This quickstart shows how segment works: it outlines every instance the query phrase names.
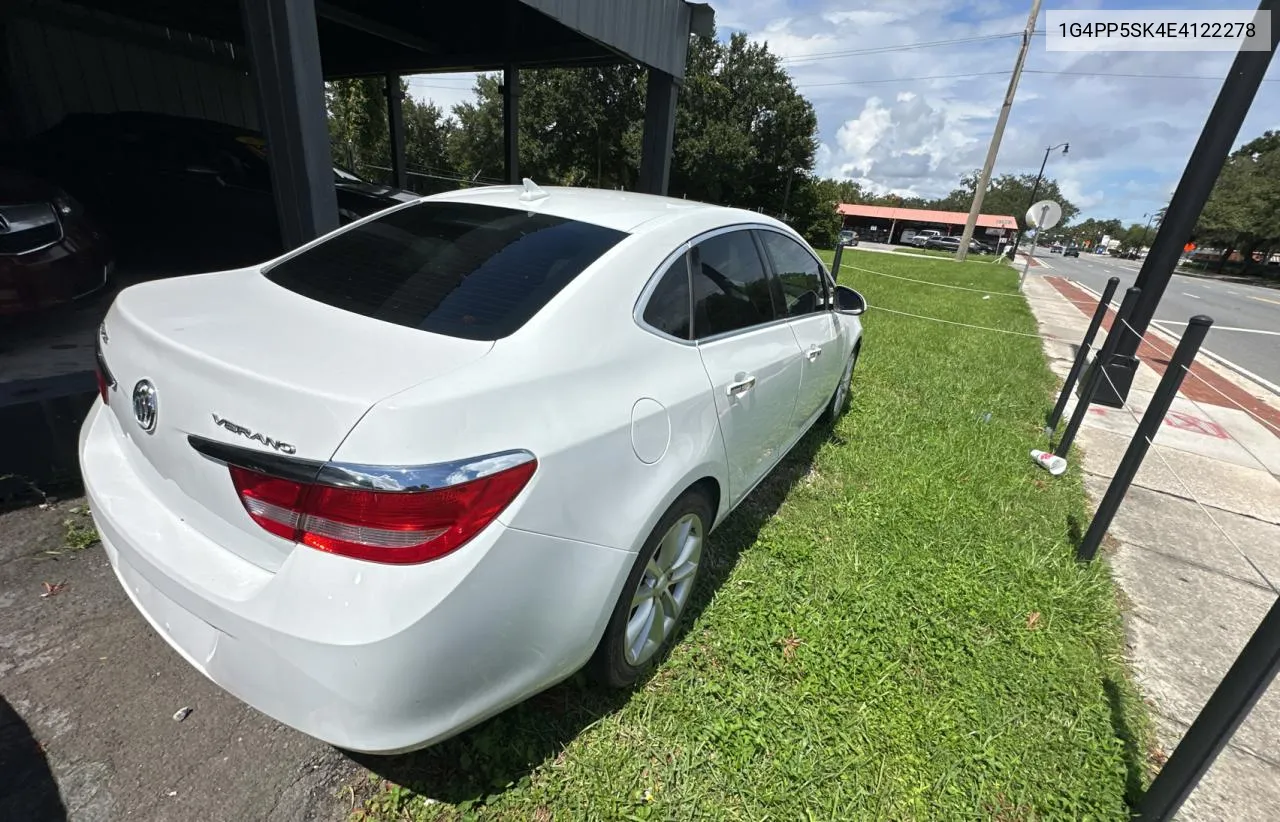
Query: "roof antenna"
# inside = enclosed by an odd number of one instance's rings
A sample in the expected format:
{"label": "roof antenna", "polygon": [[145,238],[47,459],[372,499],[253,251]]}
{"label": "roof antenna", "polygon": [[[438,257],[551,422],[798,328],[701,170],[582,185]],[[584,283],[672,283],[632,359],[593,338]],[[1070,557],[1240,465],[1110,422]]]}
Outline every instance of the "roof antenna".
{"label": "roof antenna", "polygon": [[540,187],[530,178],[523,178],[523,184],[524,190],[519,199],[524,202],[530,202],[547,198],[550,194]]}

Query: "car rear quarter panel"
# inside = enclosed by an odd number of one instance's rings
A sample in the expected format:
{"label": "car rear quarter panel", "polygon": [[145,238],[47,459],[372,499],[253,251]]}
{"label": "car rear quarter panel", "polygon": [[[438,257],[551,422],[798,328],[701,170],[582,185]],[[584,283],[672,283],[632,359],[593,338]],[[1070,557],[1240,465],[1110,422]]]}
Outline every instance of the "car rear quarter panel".
{"label": "car rear quarter panel", "polygon": [[[685,488],[707,476],[724,488],[724,452],[709,381],[696,348],[641,329],[632,317],[636,300],[651,276],[689,233],[701,233],[696,220],[691,225],[661,234],[629,237],[601,258],[517,333],[498,342],[489,355],[444,379],[397,394],[375,405],[339,447],[334,460],[380,464],[426,464],[512,449],[533,451],[540,464],[534,479],[499,519],[510,527],[630,551],[638,550],[661,514]],[[642,462],[634,444],[633,423],[642,424],[650,441],[666,420],[667,442],[657,461]]]}

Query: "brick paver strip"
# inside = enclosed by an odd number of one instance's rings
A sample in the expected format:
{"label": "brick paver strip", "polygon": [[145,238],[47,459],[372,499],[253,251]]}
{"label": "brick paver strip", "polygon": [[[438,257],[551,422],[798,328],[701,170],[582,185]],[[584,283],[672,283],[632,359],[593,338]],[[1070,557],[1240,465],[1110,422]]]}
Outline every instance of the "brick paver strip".
{"label": "brick paver strip", "polygon": [[[1185,379],[1180,389],[1183,394],[1195,402],[1233,408],[1233,404],[1213,390],[1214,389],[1272,426],[1272,434],[1280,427],[1280,411],[1262,402],[1234,383],[1223,378],[1196,360],[1191,368],[1192,375],[1201,379]],[[1045,280],[1085,315],[1090,316],[1097,306],[1098,298],[1061,276],[1044,276]],[[1162,375],[1175,347],[1148,332],[1141,343],[1138,353],[1143,362]],[[1102,323],[1109,333],[1115,314],[1114,309],[1109,309]]]}

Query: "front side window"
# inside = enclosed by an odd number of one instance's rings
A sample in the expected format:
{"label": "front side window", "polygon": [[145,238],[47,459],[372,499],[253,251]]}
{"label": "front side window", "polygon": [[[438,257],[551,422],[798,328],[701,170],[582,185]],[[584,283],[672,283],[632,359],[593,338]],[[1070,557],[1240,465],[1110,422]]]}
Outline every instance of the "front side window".
{"label": "front side window", "polygon": [[827,303],[824,285],[825,279],[821,265],[803,246],[785,235],[771,231],[759,231],[760,238],[780,283],[788,317],[801,316],[825,310]]}
{"label": "front side window", "polygon": [[691,279],[694,307],[695,335],[700,338],[743,329],[773,321],[778,315],[774,304],[771,282],[750,232],[745,229],[713,236],[695,245],[691,253]]}
{"label": "front side window", "polygon": [[264,271],[268,280],[310,299],[379,320],[444,335],[476,340],[494,340],[513,334],[577,276],[626,236],[624,232],[574,220],[493,206],[451,202],[423,202],[395,210],[340,233]]}
{"label": "front side window", "polygon": [[651,294],[643,314],[644,322],[657,330],[682,340],[690,340],[690,303],[688,255],[682,253],[668,268]]}

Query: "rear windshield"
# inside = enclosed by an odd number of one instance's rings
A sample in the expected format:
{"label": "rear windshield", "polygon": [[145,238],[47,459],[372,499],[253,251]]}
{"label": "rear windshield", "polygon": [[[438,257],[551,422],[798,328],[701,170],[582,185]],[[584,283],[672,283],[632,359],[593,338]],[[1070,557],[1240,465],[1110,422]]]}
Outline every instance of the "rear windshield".
{"label": "rear windshield", "polygon": [[376,319],[446,335],[475,340],[495,340],[514,333],[581,272],[627,235],[620,231],[566,219],[503,208],[465,203],[424,202],[394,211],[339,234],[266,270],[267,279],[303,296]]}

